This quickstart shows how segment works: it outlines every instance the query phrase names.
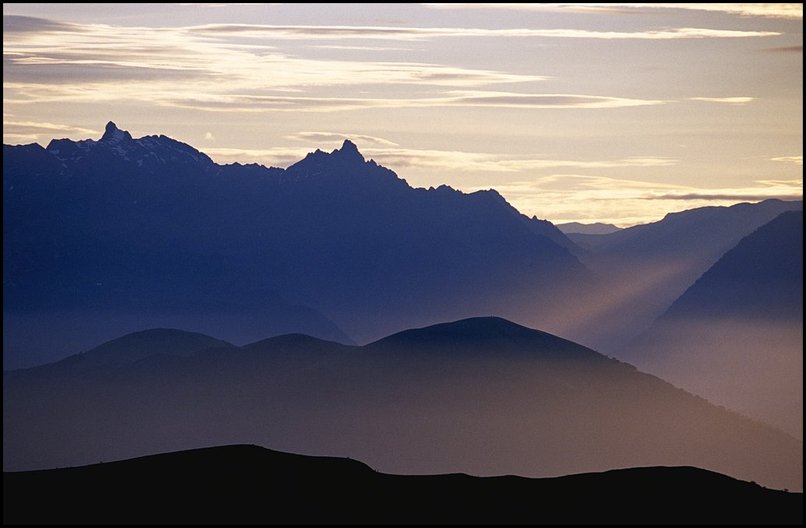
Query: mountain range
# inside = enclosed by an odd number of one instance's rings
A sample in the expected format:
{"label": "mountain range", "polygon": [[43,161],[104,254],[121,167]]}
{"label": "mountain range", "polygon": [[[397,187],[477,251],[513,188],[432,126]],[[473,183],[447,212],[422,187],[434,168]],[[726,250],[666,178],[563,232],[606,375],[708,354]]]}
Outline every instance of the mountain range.
{"label": "mountain range", "polygon": [[460,474],[405,476],[380,473],[356,460],[296,455],[248,445],[233,445],[157,455],[75,468],[17,473],[3,472],[4,524],[120,524],[124,523],[261,524],[556,524],[787,524],[802,524],[803,495],[767,489],[758,485],[691,467],[646,467],[567,476],[549,479],[529,479],[513,476],[481,478]]}
{"label": "mountain range", "polygon": [[557,228],[567,235],[574,234],[589,234],[594,235],[609,234],[620,230],[620,228],[612,224],[598,222],[589,224],[576,222],[571,222],[567,223],[557,224]]}
{"label": "mountain range", "polygon": [[101,140],[54,140],[48,145],[4,146],[4,327],[4,347],[7,369],[47,362],[123,333],[161,325],[217,334],[230,341],[244,343],[273,334],[300,332],[346,343],[371,341],[396,330],[453,318],[490,313],[514,316],[527,305],[538,315],[571,303],[564,290],[591,282],[588,271],[568,249],[574,244],[549,222],[521,215],[494,190],[466,194],[445,186],[413,189],[393,172],[365,159],[350,140],[333,152],[316,151],[286,169],[249,165],[217,165],[195,148],[161,135],[136,139],[110,122]]}
{"label": "mountain range", "polygon": [[746,237],[728,251],[674,302],[646,332],[618,353],[620,357],[708,399],[779,427],[799,438],[803,438],[803,211],[784,212]]}
{"label": "mountain range", "polygon": [[628,365],[556,336],[491,316],[403,331],[359,348],[296,334],[275,337],[240,347],[208,337],[176,330],[156,330],[128,335],[57,363],[4,373],[4,467],[5,471],[72,466],[175,450],[236,443],[255,443],[289,451],[344,456],[363,460],[379,471],[404,474],[465,473],[483,475],[551,476],[637,466],[695,466],[778,488],[801,489],[802,443],[779,431],[716,406]]}
{"label": "mountain range", "polygon": [[579,317],[560,332],[606,353],[618,355],[621,349],[642,333],[676,301],[697,279],[746,236],[784,212],[802,210],[803,202],[770,199],[757,203],[742,203],[727,207],[705,207],[669,214],[659,221],[635,226],[605,235],[570,234],[569,236],[582,250],[575,253],[596,276],[601,287],[580,303]]}
{"label": "mountain range", "polygon": [[350,140],[330,153],[318,150],[285,169],[255,165],[219,165],[191,146],[159,134],[136,139],[110,122],[100,140],[55,139],[44,148],[36,144],[4,147],[3,165],[4,195],[4,368],[19,368],[49,362],[123,334],[155,327],[174,327],[215,335],[239,345],[272,335],[298,332],[347,344],[366,343],[396,331],[465,317],[492,314],[559,334],[612,355],[649,327],[696,279],[745,236],[784,211],[802,209],[802,202],[767,201],[730,207],[708,207],[670,214],[660,221],[603,234],[565,234],[550,222],[521,214],[493,190],[466,194],[448,187],[413,188],[392,171],[364,158]]}
{"label": "mountain range", "polygon": [[[521,214],[494,190],[464,193],[446,186],[414,189],[392,171],[367,159],[349,139],[332,152],[315,151],[288,168],[216,163],[195,148],[162,135],[136,138],[110,122],[100,140],[53,139],[46,148],[36,144],[3,147],[4,468],[27,469],[89,463],[180,449],[245,442],[298,451],[357,457],[389,472],[554,475],[636,466],[691,465],[778,487],[802,488],[802,201],[773,200],[675,212],[656,222],[592,235],[588,227],[561,226]],[[635,364],[649,375],[601,353]]]}

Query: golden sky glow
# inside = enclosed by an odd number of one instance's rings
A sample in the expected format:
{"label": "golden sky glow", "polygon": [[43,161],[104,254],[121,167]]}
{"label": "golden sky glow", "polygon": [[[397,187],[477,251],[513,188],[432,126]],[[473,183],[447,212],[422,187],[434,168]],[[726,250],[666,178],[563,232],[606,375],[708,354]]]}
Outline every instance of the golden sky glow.
{"label": "golden sky glow", "polygon": [[109,119],[134,135],[165,134],[195,146],[220,162],[254,162],[285,167],[316,148],[331,149],[350,137],[367,157],[389,167],[414,186],[450,185],[467,191],[494,187],[524,213],[555,221],[604,221],[624,225],[655,220],[670,211],[773,197],[802,198],[802,4],[231,4],[104,5],[4,4],[4,143],[46,143],[53,138],[97,138]]}

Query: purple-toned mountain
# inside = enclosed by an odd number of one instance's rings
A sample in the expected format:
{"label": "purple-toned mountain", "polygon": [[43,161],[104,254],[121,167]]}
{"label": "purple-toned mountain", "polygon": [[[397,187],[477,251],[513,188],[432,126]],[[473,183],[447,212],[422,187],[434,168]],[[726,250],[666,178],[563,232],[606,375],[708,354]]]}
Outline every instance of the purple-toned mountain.
{"label": "purple-toned mountain", "polygon": [[669,309],[655,321],[650,329],[617,355],[622,358],[708,399],[776,426],[799,438],[803,435],[803,211],[790,211],[781,214],[742,239],[735,247],[728,251],[671,305]]}
{"label": "purple-toned mountain", "polygon": [[642,332],[724,254],[738,244],[741,239],[784,212],[802,210],[803,202],[770,199],[757,203],[742,203],[727,207],[704,207],[668,214],[660,221],[639,225],[602,235],[570,234],[569,238],[585,250],[577,253],[588,267],[602,279],[604,287],[580,302],[577,326],[570,325],[563,334],[610,354],[615,353]]}
{"label": "purple-toned mountain", "polygon": [[344,345],[297,334],[270,338],[240,348],[188,332],[157,330],[125,336],[63,362],[4,374],[4,470],[71,466],[172,450],[231,443],[256,443],[296,452],[338,455],[364,460],[380,471],[413,474],[464,472],[477,475],[547,476],[639,466],[693,465],[776,488],[802,488],[802,442],[773,428],[718,407],[657,378],[573,342],[496,317],[480,317],[403,331],[362,347]]}
{"label": "purple-toned mountain", "polygon": [[218,165],[196,149],[162,135],[136,139],[110,122],[101,140],[53,140],[45,150],[38,145],[4,146],[4,354],[7,369],[54,359],[113,336],[150,327],[174,327],[213,333],[238,344],[266,336],[297,331],[342,342],[365,342],[401,329],[459,317],[490,313],[534,322],[574,302],[567,288],[583,289],[591,280],[586,268],[567,250],[575,245],[549,222],[523,216],[493,190],[466,194],[448,187],[412,188],[392,171],[365,159],[351,141],[330,153],[317,150],[284,170],[256,165]]}
{"label": "purple-toned mountain", "polygon": [[593,223],[588,223],[571,222],[556,225],[564,234],[578,234],[601,235],[613,233],[622,229],[612,224],[599,222]]}

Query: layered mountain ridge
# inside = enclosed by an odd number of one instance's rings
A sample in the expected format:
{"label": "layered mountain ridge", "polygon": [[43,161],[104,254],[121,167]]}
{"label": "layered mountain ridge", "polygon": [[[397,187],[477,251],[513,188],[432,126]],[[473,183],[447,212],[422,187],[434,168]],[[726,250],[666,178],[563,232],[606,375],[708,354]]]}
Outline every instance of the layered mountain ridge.
{"label": "layered mountain ridge", "polygon": [[685,388],[719,403],[781,428],[800,439],[803,433],[803,211],[797,210],[782,213],[743,238],[704,273],[657,319],[647,331],[619,352],[618,356]]}
{"label": "layered mountain ridge", "polygon": [[[100,141],[53,140],[45,150],[37,145],[4,146],[4,316],[9,335],[4,342],[10,367],[33,365],[36,350],[49,350],[38,363],[119,334],[155,326],[214,332],[229,341],[243,343],[274,333],[300,332],[343,342],[367,342],[400,329],[458,317],[494,313],[522,320],[526,314],[547,314],[568,302],[565,286],[588,284],[593,278],[567,248],[574,244],[550,223],[522,215],[493,190],[466,194],[445,186],[428,189],[412,188],[392,171],[365,159],[350,140],[330,153],[317,150],[286,169],[217,164],[196,149],[164,136],[146,136],[137,140],[110,121]],[[42,338],[36,327],[50,326],[63,336],[64,346]],[[73,325],[59,323],[71,319],[83,321],[81,332]],[[534,303],[536,296],[553,304]]]}
{"label": "layered mountain ridge", "polygon": [[552,476],[625,467],[660,465],[692,465],[779,488],[800,489],[802,476],[802,443],[779,431],[716,406],[619,361],[572,342],[495,317],[482,317],[408,330],[358,348],[296,334],[274,337],[239,348],[195,333],[155,330],[124,337],[63,362],[4,373],[4,469],[13,470],[70,466],[174,450],[233,443],[272,445],[279,449],[362,459],[379,471],[406,474],[463,472],[478,475]]}

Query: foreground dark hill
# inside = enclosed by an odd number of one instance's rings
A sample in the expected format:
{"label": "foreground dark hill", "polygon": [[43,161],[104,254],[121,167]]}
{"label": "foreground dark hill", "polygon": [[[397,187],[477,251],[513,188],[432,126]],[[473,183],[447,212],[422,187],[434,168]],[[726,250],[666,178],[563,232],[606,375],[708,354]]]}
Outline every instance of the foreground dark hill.
{"label": "foreground dark hill", "polygon": [[242,443],[268,444],[287,451],[328,454],[364,460],[380,471],[411,474],[464,472],[479,475],[518,474],[532,476],[551,476],[638,466],[696,466],[778,488],[802,488],[802,443],[776,430],[717,407],[659,379],[569,341],[498,318],[486,316],[402,332],[362,347],[348,346],[300,335],[278,336],[244,347],[215,346],[189,356],[160,352],[119,368],[75,371],[55,365],[4,373],[4,469],[13,470],[60,467],[203,446]]}
{"label": "foreground dark hill", "polygon": [[576,327],[572,324],[561,333],[609,354],[614,354],[646,329],[658,317],[725,253],[737,245],[740,240],[784,212],[802,210],[803,201],[784,201],[772,199],[756,203],[743,203],[728,207],[706,207],[668,214],[660,221],[631,227],[603,235],[570,234],[570,238],[587,251],[579,254],[583,260],[602,280],[603,289],[590,292],[589,299],[581,299]]}
{"label": "foreground dark hill", "polygon": [[714,401],[781,428],[802,439],[803,417],[803,214],[801,210],[783,213],[744,238],[705,273],[653,324],[649,331],[621,352],[619,356],[678,385]]}
{"label": "foreground dark hill", "polygon": [[575,245],[550,223],[522,215],[493,190],[466,194],[448,187],[414,189],[392,171],[365,159],[351,141],[330,153],[317,150],[286,169],[249,165],[218,165],[196,149],[165,136],[147,136],[136,139],[110,122],[101,140],[53,140],[46,148],[36,145],[4,146],[3,167],[4,313],[6,369],[45,363],[124,333],[160,326],[212,333],[238,345],[271,335],[302,333],[345,343],[371,341],[400,329],[490,312],[522,320],[536,320],[573,303],[566,290],[571,284],[582,290],[589,281],[586,268],[566,249]]}
{"label": "foreground dark hill", "polygon": [[802,523],[802,494],[780,492],[693,467],[649,467],[540,479],[505,476],[482,478],[461,474],[418,476],[403,476],[380,473],[359,462],[347,459],[293,455],[243,444],[171,453],[75,468],[19,473],[3,473],[4,524],[162,523],[223,524],[329,523],[552,524],[798,524]]}

